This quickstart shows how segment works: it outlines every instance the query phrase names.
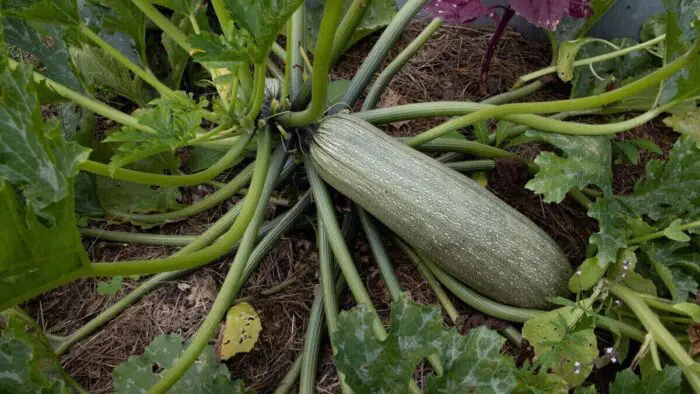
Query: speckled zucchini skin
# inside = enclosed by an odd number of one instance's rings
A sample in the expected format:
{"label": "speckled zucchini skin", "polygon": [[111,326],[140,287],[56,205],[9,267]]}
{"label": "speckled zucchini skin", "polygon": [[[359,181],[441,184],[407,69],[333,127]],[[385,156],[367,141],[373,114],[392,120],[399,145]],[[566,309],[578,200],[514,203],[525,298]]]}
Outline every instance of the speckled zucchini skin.
{"label": "speckled zucchini skin", "polygon": [[547,297],[566,295],[567,282],[572,273],[571,267],[565,255],[550,237],[528,219],[472,180],[444,166],[435,160],[395,140],[366,122],[349,115],[338,115],[323,120],[310,142],[310,155],[321,177],[328,183],[372,214],[379,220],[458,279],[481,293],[503,303],[528,308],[547,308]]}

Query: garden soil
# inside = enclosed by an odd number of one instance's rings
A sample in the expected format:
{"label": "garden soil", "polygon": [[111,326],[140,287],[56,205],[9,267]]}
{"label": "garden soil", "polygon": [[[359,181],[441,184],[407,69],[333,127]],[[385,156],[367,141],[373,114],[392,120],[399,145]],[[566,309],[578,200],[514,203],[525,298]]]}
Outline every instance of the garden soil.
{"label": "garden soil", "polygon": [[[271,393],[301,352],[309,311],[318,286],[317,259],[313,229],[310,225],[287,234],[261,265],[241,294],[258,312],[263,325],[258,343],[250,353],[236,356],[226,362],[233,376],[244,380],[249,387],[263,393]],[[447,100],[478,100],[508,90],[519,76],[547,65],[549,48],[509,30],[500,43],[485,83],[480,83],[480,64],[492,32],[491,28],[468,26],[444,26],[392,81],[378,106],[390,106],[417,102]],[[140,354],[153,338],[163,333],[177,333],[187,338],[194,333],[208,312],[231,262],[231,257],[165,284],[133,305],[94,334],[73,346],[61,359],[70,376],[92,393],[112,392],[111,375],[112,369],[130,356]],[[588,238],[596,229],[596,224],[577,203],[567,200],[559,205],[550,205],[522,187],[529,179],[522,165],[512,161],[499,161],[496,170],[489,175],[488,187],[491,191],[530,218],[551,235],[575,264],[583,260]],[[96,291],[99,280],[82,280],[50,292],[27,303],[25,307],[49,334],[68,335],[137,285],[138,279],[129,278],[116,297],[104,296]],[[361,237],[356,241],[354,258],[377,309],[387,323],[390,312],[390,297],[366,242]],[[164,257],[174,252],[173,248],[110,243],[86,239],[85,246],[93,262]],[[413,298],[420,303],[437,303],[436,298],[415,267],[395,247],[389,250],[402,288],[409,289]],[[233,201],[179,223],[171,224],[148,231],[166,234],[199,234],[231,207]],[[340,393],[328,340],[324,337],[317,375],[317,390],[321,393]],[[454,297],[460,316],[456,322],[446,322],[464,332],[482,324],[496,329],[506,327],[506,323],[474,311]],[[351,78],[375,40],[375,35],[360,42],[343,57],[333,72],[333,78]],[[654,156],[643,151],[639,165],[616,164],[614,169],[616,193],[628,192],[644,172],[644,163]],[[659,122],[653,122],[617,137],[621,139],[650,137],[668,153],[675,136]],[[385,125],[384,130],[393,135],[414,135],[439,123],[445,119],[430,119]],[[567,86],[551,81],[545,88],[525,99],[532,101],[567,98]],[[415,21],[406,31],[385,64],[422,30],[423,24]],[[539,144],[520,147],[518,153],[532,159],[547,146]],[[139,231],[131,226],[92,222],[91,226],[112,230]],[[196,199],[209,192],[202,188],[188,188],[184,194],[186,200]],[[607,386],[605,373],[600,373],[589,378],[605,392]],[[508,348],[521,362],[530,353],[525,349]],[[415,373],[419,385],[430,366],[422,364]],[[348,292],[341,295],[342,308],[354,306]],[[346,202],[337,197],[339,208],[347,207]],[[285,208],[271,207],[271,214]],[[286,198],[284,190],[278,197]]]}

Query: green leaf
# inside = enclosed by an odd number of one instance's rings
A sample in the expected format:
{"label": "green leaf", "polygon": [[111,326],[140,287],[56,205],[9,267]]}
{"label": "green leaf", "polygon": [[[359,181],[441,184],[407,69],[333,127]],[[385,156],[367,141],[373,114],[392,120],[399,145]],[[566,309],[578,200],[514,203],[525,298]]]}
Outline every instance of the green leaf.
{"label": "green leaf", "polygon": [[479,121],[474,126],[474,132],[477,142],[484,144],[488,144],[490,131],[488,125],[487,121]]}
{"label": "green leaf", "polygon": [[560,45],[556,63],[556,67],[558,75],[562,81],[567,82],[571,81],[574,77],[574,63],[580,50],[587,44],[599,41],[598,39],[592,38],[584,38],[565,42]]}
{"label": "green leaf", "polygon": [[661,371],[653,369],[642,375],[641,379],[629,368],[624,370],[616,375],[615,380],[609,387],[609,394],[626,394],[630,393],[641,394],[672,394],[681,392],[682,373],[680,368],[675,366],[667,366]]}
{"label": "green leaf", "polygon": [[104,31],[110,33],[122,33],[129,37],[134,50],[140,57],[141,63],[148,64],[146,41],[146,26],[147,18],[135,4],[133,1],[115,0],[85,0],[92,9],[94,15],[99,18],[98,27]]}
{"label": "green leaf", "polygon": [[35,213],[51,221],[53,216],[43,211],[49,205],[63,200],[72,194],[72,186],[68,179],[77,175],[79,163],[87,159],[89,150],[78,145],[64,140],[58,124],[45,124],[41,116],[41,111],[36,85],[32,80],[32,70],[27,66],[21,66],[13,71],[7,69],[0,76],[0,182],[7,181],[20,191],[25,200],[25,204]]}
{"label": "green leaf", "polygon": [[[666,13],[659,13],[650,17],[643,22],[640,32],[640,37],[641,41],[648,41],[661,36],[661,35],[666,34]],[[663,56],[665,52],[665,43],[663,41],[658,44],[654,50],[657,53]]]}
{"label": "green leaf", "polygon": [[[170,66],[169,86],[173,89],[179,89],[185,69],[191,56],[185,50],[180,47],[176,41],[171,38],[168,34],[163,33],[161,37],[161,42],[167,54],[168,62]],[[171,22],[182,29],[189,31],[191,25],[188,18],[178,14],[174,14],[171,18]]]}
{"label": "green leaf", "polygon": [[[700,24],[698,20],[700,16],[700,0],[662,0],[666,13],[666,35],[664,60],[669,63],[692,49],[699,35]],[[673,100],[693,97],[700,92],[700,63],[695,58],[683,69],[666,80],[660,99],[660,103],[667,103]]]}
{"label": "green leaf", "polygon": [[[574,72],[571,98],[579,98],[604,93],[611,89],[623,86],[644,76],[660,65],[662,61],[645,51],[636,51],[624,56],[596,63],[592,66],[595,73],[588,67],[577,67]],[[637,110],[646,111],[654,105],[658,91],[658,87],[654,86],[633,96],[628,97],[613,105],[616,110]],[[587,58],[606,54],[616,50],[610,46],[599,42],[593,42],[580,49],[579,58]],[[621,48],[625,48],[638,44],[634,41],[629,39],[612,39],[613,43]]]}
{"label": "green leaf", "polygon": [[257,62],[264,61],[268,51],[282,27],[293,13],[303,2],[303,0],[225,0],[226,7],[237,24],[250,33],[255,44],[255,48],[251,48],[251,57]]}
{"label": "green leaf", "polygon": [[[178,187],[152,187],[148,185],[137,184],[116,179],[98,176],[96,180],[96,191],[101,207],[107,212],[114,215],[121,213],[155,213],[182,208],[178,201],[182,198]],[[166,154],[162,154],[130,164],[128,168],[144,172],[157,173],[171,172],[176,171],[177,167],[163,159]]]}
{"label": "green leaf", "polygon": [[697,107],[683,114],[675,114],[664,119],[664,123],[668,126],[673,128],[676,132],[694,139],[698,148],[700,148],[700,111]]}
{"label": "green leaf", "polygon": [[583,310],[579,307],[564,307],[552,311],[540,314],[524,323],[522,332],[523,338],[527,339],[534,348],[537,359],[537,363],[563,379],[572,386],[576,386],[582,383],[591,372],[593,368],[593,361],[598,357],[597,342],[593,327],[583,315]]}
{"label": "green leaf", "polygon": [[681,227],[682,223],[682,219],[677,219],[671,223],[664,231],[664,235],[668,238],[675,241],[682,242],[690,242],[690,237],[682,231]]}
{"label": "green leaf", "polygon": [[651,270],[657,275],[656,282],[661,282],[668,290],[674,302],[684,302],[689,299],[690,295],[694,295],[698,289],[698,284],[695,279],[700,273],[700,253],[694,252],[692,248],[689,248],[687,243],[681,243],[669,241],[656,241],[652,242],[648,242],[642,245],[640,258],[646,265]]}
{"label": "green leaf", "polygon": [[48,23],[54,23],[70,25],[76,25],[80,23],[80,17],[76,0],[9,0],[0,2],[0,14],[7,16],[34,21]]}
{"label": "green leaf", "polygon": [[617,255],[619,250],[627,246],[627,240],[629,232],[627,221],[628,217],[627,209],[617,199],[609,197],[605,197],[597,200],[591,207],[588,212],[588,216],[598,220],[599,224],[599,231],[591,236],[589,240],[590,243],[597,246],[598,251],[596,256],[600,264],[605,264],[616,261]]}
{"label": "green leaf", "polygon": [[700,323],[700,305],[693,303],[681,303],[673,305],[673,308],[684,313],[693,319],[694,324]]}
{"label": "green leaf", "polygon": [[97,286],[97,292],[102,295],[107,296],[112,296],[116,295],[122,286],[123,280],[123,276],[117,276],[112,278],[109,282],[99,282]]}
{"label": "green leaf", "polygon": [[4,18],[5,36],[8,44],[21,49],[35,56],[38,61],[44,66],[42,73],[49,78],[75,91],[82,92],[84,91],[72,65],[68,48],[64,40],[68,29],[64,26],[56,25],[42,25],[39,31],[35,26],[23,20],[11,18]]}
{"label": "green leaf", "polygon": [[659,155],[663,155],[663,152],[659,146],[654,142],[647,139],[641,138],[637,138],[635,139],[631,139],[626,141],[633,144],[639,148],[644,149],[648,151]]}
{"label": "green leaf", "polygon": [[[590,209],[588,214],[599,221],[600,231],[590,237],[590,242],[598,247],[598,257],[601,263],[614,261],[619,250],[627,246],[627,240],[631,235],[637,237],[665,229],[675,220],[681,219],[684,223],[700,219],[700,206],[697,202],[700,198],[700,150],[691,138],[686,137],[678,140],[672,148],[668,162],[653,160],[647,163],[645,179],[636,185],[634,192],[625,196],[606,197],[598,199]],[[671,252],[654,257],[659,261],[672,261]],[[645,249],[656,243],[648,243],[641,248]]]}
{"label": "green leaf", "polygon": [[589,289],[596,285],[606,272],[608,265],[607,263],[600,265],[598,257],[593,257],[585,260],[574,274],[569,280],[568,287],[571,292],[578,293]]}
{"label": "green leaf", "polygon": [[549,373],[541,369],[538,373],[534,373],[530,368],[525,368],[516,370],[517,385],[512,394],[539,394],[564,393],[568,391],[566,382],[562,380],[559,376]]}
{"label": "green leaf", "polygon": [[[344,50],[348,48],[358,41],[370,34],[388,25],[396,14],[396,0],[373,0],[366,3],[364,13],[350,41]],[[318,30],[320,25],[326,0],[306,0],[305,3],[306,8],[304,13],[306,26],[304,39],[305,49],[310,52],[314,51],[318,34]],[[343,14],[346,14],[353,0],[345,0]]]}
{"label": "green leaf", "polygon": [[563,151],[565,158],[551,152],[542,152],[534,161],[540,168],[534,179],[530,180],[525,187],[530,190],[543,195],[545,202],[561,203],[571,188],[582,188],[589,185],[596,185],[602,188],[606,194],[612,192],[612,153],[610,141],[604,137],[587,137],[571,136],[549,133],[527,132],[543,141],[550,143]]}
{"label": "green leaf", "polygon": [[189,35],[189,41],[192,46],[196,50],[193,54],[193,60],[200,62],[226,62],[247,60],[248,56],[248,50],[245,40],[245,35],[238,33],[231,42],[222,35],[206,31],[203,31],[198,34]]}
{"label": "green leaf", "polygon": [[24,394],[35,393],[78,393],[76,389],[68,385],[69,380],[68,376],[63,370],[60,363],[43,332],[33,319],[20,310],[13,307],[0,313],[0,372],[0,392]]}
{"label": "green leaf", "polygon": [[131,73],[126,67],[100,48],[85,46],[81,48],[75,47],[71,47],[71,54],[81,74],[88,84],[97,86],[103,88],[106,92],[118,95],[128,99],[137,104],[144,105],[148,100],[143,89],[143,83],[140,78],[132,77]]}
{"label": "green leaf", "polygon": [[112,170],[162,152],[172,152],[176,149],[186,145],[195,137],[201,123],[202,117],[201,109],[206,103],[202,102],[198,104],[195,103],[182,92],[181,96],[190,103],[190,107],[181,107],[178,102],[166,97],[151,101],[152,107],[137,110],[135,114],[140,124],[151,127],[156,133],[149,133],[126,126],[108,136],[104,142],[121,142],[116,154],[112,158],[109,165]]}
{"label": "green leaf", "polygon": [[328,85],[328,106],[332,106],[341,103],[343,97],[350,85],[351,81],[347,79],[338,79],[331,81]]}
{"label": "green leaf", "polygon": [[371,329],[374,316],[364,305],[359,305],[351,310],[341,312],[339,316],[339,329],[332,334],[332,342],[337,351],[335,358],[336,367],[345,374],[345,381],[355,392],[373,392],[382,391],[394,393],[405,392],[415,369],[419,362],[429,355],[440,350],[440,342],[443,337],[442,317],[439,308],[416,305],[405,296],[392,303],[391,330],[387,339],[383,342],[376,339]]}
{"label": "green leaf", "polygon": [[448,393],[477,391],[481,393],[494,393],[509,392],[515,387],[514,364],[510,358],[500,353],[505,341],[500,335],[483,327],[471,331],[463,337],[455,329],[444,329],[440,308],[415,304],[404,294],[400,299],[392,303],[392,325],[388,338],[382,342],[375,338],[371,329],[373,317],[362,304],[349,311],[341,312],[339,319],[339,330],[332,334],[333,344],[337,351],[335,358],[336,367],[345,374],[345,382],[356,392],[371,392],[402,393],[406,391],[417,364],[430,354],[437,353],[442,356],[445,372],[442,376],[429,376],[427,382],[427,393]]}
{"label": "green leaf", "polygon": [[686,137],[676,141],[670,153],[670,157],[667,163],[657,160],[650,161],[646,167],[646,176],[643,183],[636,185],[634,193],[617,198],[637,216],[645,216],[663,226],[670,224],[673,220],[683,217],[685,222],[700,218],[700,205],[696,204],[700,196],[700,148],[697,147],[692,139]]}
{"label": "green leaf", "polygon": [[446,372],[441,376],[429,375],[427,383],[427,394],[447,394],[464,392],[493,393],[506,393],[512,391],[516,385],[514,374],[514,363],[510,358],[500,353],[506,340],[496,332],[481,326],[472,330],[465,336],[460,335],[456,330],[448,330],[442,346],[442,358]]}
{"label": "green leaf", "polygon": [[[206,169],[221,159],[225,154],[225,152],[200,146],[194,146],[191,151],[188,164],[191,171],[201,171]],[[245,156],[241,156],[241,161]],[[239,164],[237,163],[233,163],[232,165]]]}
{"label": "green leaf", "polygon": [[613,141],[613,145],[617,151],[621,152],[621,158],[625,158],[621,161],[637,165],[639,161],[639,152],[636,146],[630,143],[615,141]]}
{"label": "green leaf", "polygon": [[[146,348],[143,355],[131,357],[126,361],[118,365],[112,372],[114,386],[117,393],[145,392],[161,379],[167,370],[172,367],[185,350],[185,345],[179,335],[171,334],[157,336]],[[197,360],[168,392],[175,394],[189,394],[199,392],[213,393],[217,394],[221,393],[244,394],[249,393],[242,382],[238,380],[231,380],[229,371],[225,365],[218,362],[212,346],[207,346]]]}

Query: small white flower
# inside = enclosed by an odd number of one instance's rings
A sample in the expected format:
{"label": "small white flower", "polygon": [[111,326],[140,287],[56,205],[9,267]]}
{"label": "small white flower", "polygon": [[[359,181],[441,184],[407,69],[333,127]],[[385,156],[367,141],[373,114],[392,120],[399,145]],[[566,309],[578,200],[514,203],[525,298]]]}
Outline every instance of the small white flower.
{"label": "small white flower", "polygon": [[617,361],[616,357],[612,357],[611,359],[612,363],[617,363]]}
{"label": "small white flower", "polygon": [[622,304],[620,300],[615,300],[615,304],[616,306],[620,306]]}
{"label": "small white flower", "polygon": [[580,374],[580,369],[577,369],[574,371],[576,375]]}
{"label": "small white flower", "polygon": [[581,276],[582,275],[582,271],[580,270],[579,269],[576,273],[577,276]]}
{"label": "small white flower", "polygon": [[574,364],[575,368],[580,368],[581,364],[579,361],[576,361]]}
{"label": "small white flower", "polygon": [[606,348],[606,353],[608,354],[612,354],[614,350],[614,348],[613,347],[610,347]]}
{"label": "small white flower", "polygon": [[621,275],[621,278],[625,278],[626,274],[626,273],[623,272]]}

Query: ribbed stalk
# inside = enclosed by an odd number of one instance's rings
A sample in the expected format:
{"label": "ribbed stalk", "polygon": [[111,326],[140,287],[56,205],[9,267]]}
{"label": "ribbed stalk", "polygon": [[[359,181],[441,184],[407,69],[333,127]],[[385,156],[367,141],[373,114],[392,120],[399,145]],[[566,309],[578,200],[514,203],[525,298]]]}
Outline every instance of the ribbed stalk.
{"label": "ribbed stalk", "polygon": [[256,183],[255,175],[251,188],[255,186],[259,188],[256,198],[252,198],[253,192],[249,195],[254,203],[254,212],[243,237],[239,248],[223,283],[220,291],[215,300],[209,313],[200,327],[191,339],[190,343],[172,367],[165,372],[162,378],[150,389],[148,393],[164,393],[174,385],[194,363],[208,343],[226,312],[242,286],[241,278],[252,252],[258,230],[267,210],[267,200],[272,192],[276,176],[264,182],[269,162],[271,140],[270,129],[265,128],[258,139],[259,152],[257,160],[266,169],[262,184]]}
{"label": "ribbed stalk", "polygon": [[376,227],[375,220],[363,209],[358,206],[358,214],[373,255],[375,260],[379,266],[382,277],[387,286],[390,295],[393,301],[397,301],[400,297],[402,292],[400,285],[397,279],[380,235]]}
{"label": "ribbed stalk", "polygon": [[[39,73],[34,71],[32,75],[33,80],[39,84],[45,84],[51,90],[62,97],[67,99],[86,109],[123,125],[128,126],[140,131],[152,134],[156,132],[151,128],[139,123],[138,119],[131,116],[98,101],[90,98],[72,90],[46,77]],[[8,59],[8,67],[13,70],[17,69],[19,63],[12,59]]]}
{"label": "ribbed stalk", "polygon": [[253,133],[246,133],[241,135],[229,149],[225,155],[214,164],[205,170],[193,174],[179,175],[168,175],[149,173],[122,168],[111,169],[108,165],[88,160],[79,165],[80,170],[97,174],[103,176],[140,184],[164,186],[188,186],[201,184],[214,178],[229,168],[240,159],[241,156],[245,154],[248,143],[252,137]]}
{"label": "ribbed stalk", "polygon": [[[697,49],[693,48],[690,52],[686,53],[664,67],[653,72],[642,78],[609,92],[582,98],[544,102],[522,103],[506,104],[481,110],[449,121],[411,138],[407,144],[413,147],[426,143],[449,132],[475,123],[479,121],[511,115],[527,113],[551,113],[589,109],[599,107],[613,103],[657,85],[667,78],[684,68],[696,55]],[[537,129],[542,129],[540,124]],[[564,132],[559,129],[559,133]]]}
{"label": "ribbed stalk", "polygon": [[314,62],[312,74],[312,92],[311,101],[308,107],[303,111],[281,116],[279,120],[283,125],[290,126],[302,126],[310,124],[320,117],[324,110],[327,102],[327,93],[328,77],[333,48],[333,41],[343,9],[344,1],[340,0],[326,0],[323,17],[319,29],[316,46],[314,53]]}
{"label": "ribbed stalk", "polygon": [[403,67],[423,46],[434,34],[443,22],[440,18],[436,18],[431,21],[415,39],[387,66],[379,75],[372,86],[363,103],[362,111],[367,111],[374,108],[382,94],[393,78]]}
{"label": "ribbed stalk", "polygon": [[123,212],[107,211],[111,215],[128,219],[132,221],[147,223],[164,223],[178,221],[205,211],[218,205],[232,196],[251,180],[255,163],[253,162],[242,170],[230,181],[223,187],[217,190],[210,195],[192,204],[178,210],[170,212],[158,214],[136,214]]}
{"label": "ribbed stalk", "polygon": [[258,138],[258,153],[251,188],[241,212],[232,226],[223,236],[212,245],[188,255],[181,255],[160,259],[128,261],[124,262],[104,263],[91,264],[88,275],[95,276],[109,276],[145,274],[193,268],[205,264],[222,256],[236,242],[240,240],[252,219],[265,182],[269,160],[269,145],[270,141],[269,130],[264,129],[263,136]]}
{"label": "ribbed stalk", "polygon": [[687,381],[696,393],[700,392],[700,375],[690,369],[695,363],[684,348],[675,340],[670,332],[666,329],[657,316],[634,291],[620,284],[616,284],[610,287],[610,292],[619,298],[627,307],[631,309],[655,341],[682,370],[685,376]]}
{"label": "ribbed stalk", "polygon": [[464,173],[469,173],[483,171],[493,171],[496,167],[496,162],[493,160],[469,160],[471,161],[448,162],[443,164],[446,166],[456,171]]}
{"label": "ribbed stalk", "polygon": [[334,213],[333,206],[327,189],[325,184],[318,175],[312,164],[310,157],[304,155],[304,162],[308,178],[316,204],[318,213],[323,221],[323,226],[326,232],[334,254],[343,274],[354,297],[358,304],[364,304],[369,312],[374,316],[372,329],[376,337],[380,340],[384,340],[388,335],[382,324],[380,319],[373,305],[370,297],[355,266],[347,246],[344,241],[341,231]]}
{"label": "ribbed stalk", "polygon": [[351,83],[342,100],[342,102],[351,107],[353,106],[374,75],[375,72],[388,52],[393,46],[406,27],[427,2],[427,0],[408,0],[397,13],[373,47],[356,73]]}

